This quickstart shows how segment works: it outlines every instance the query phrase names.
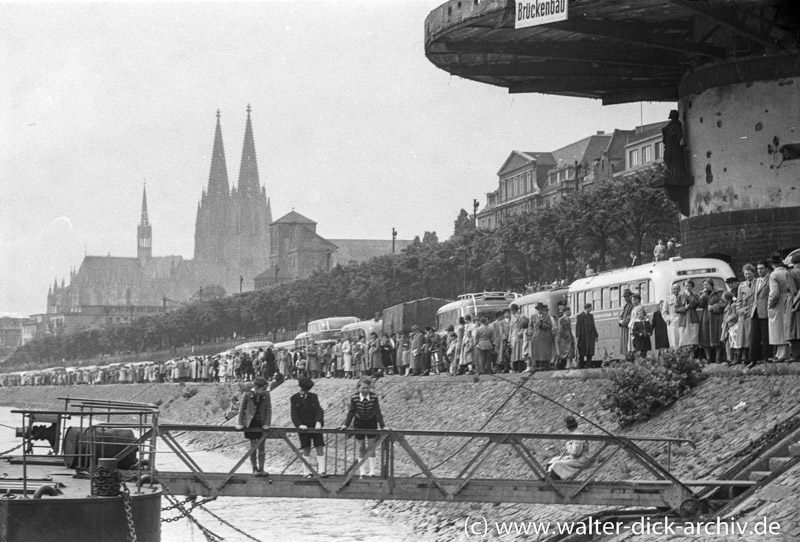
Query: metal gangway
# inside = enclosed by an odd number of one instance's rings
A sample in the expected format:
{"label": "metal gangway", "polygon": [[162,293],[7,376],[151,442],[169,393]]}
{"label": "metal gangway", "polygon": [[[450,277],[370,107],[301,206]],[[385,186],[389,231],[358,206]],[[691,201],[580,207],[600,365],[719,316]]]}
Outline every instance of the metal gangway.
{"label": "metal gangway", "polygon": [[[289,459],[282,471],[262,477],[238,470],[248,466],[249,448],[240,456],[232,468],[217,472],[202,468],[180,441],[197,441],[188,437],[197,433],[223,433],[233,446],[238,441],[248,447],[241,431],[229,426],[164,423],[143,431],[133,447],[143,444],[155,461],[151,474],[138,485],[159,484],[170,494],[189,496],[204,496],[356,499],[617,506],[672,510],[688,516],[700,513],[699,495],[715,488],[746,490],[755,483],[745,480],[680,480],[669,471],[675,447],[694,446],[689,439],[617,436],[608,434],[515,433],[458,431],[298,429],[277,427],[262,431],[261,440],[266,443],[268,460],[276,455]],[[555,480],[546,476],[546,449],[561,448],[570,440],[581,440],[589,443],[589,458],[580,470],[567,479]],[[319,433],[325,436],[328,471],[325,476],[317,472],[313,448],[310,457],[304,456],[296,441],[300,432]],[[157,468],[158,456],[164,453],[175,454],[186,467],[185,471],[163,470]],[[362,477],[358,473],[372,451],[376,454],[380,472],[374,477]],[[451,454],[447,459],[423,458],[426,442],[433,442],[438,451]],[[368,434],[368,446],[363,458],[357,455],[353,435]],[[661,449],[667,460],[664,466],[642,447]],[[496,466],[518,465],[513,476],[502,476]],[[627,476],[623,478],[610,465],[624,465]],[[311,470],[311,477],[286,471],[297,470]],[[155,450],[156,441],[165,443],[167,449]]]}

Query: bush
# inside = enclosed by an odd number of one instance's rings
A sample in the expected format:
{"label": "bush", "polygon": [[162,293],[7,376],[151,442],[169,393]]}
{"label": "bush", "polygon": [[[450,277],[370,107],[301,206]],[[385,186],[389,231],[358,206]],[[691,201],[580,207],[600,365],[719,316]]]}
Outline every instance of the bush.
{"label": "bush", "polygon": [[646,420],[662,409],[670,406],[702,380],[702,363],[693,356],[692,349],[687,347],[676,350],[668,350],[660,354],[655,353],[649,357],[615,363],[609,369],[611,384],[601,402],[602,407],[608,409],[621,428],[637,421]]}

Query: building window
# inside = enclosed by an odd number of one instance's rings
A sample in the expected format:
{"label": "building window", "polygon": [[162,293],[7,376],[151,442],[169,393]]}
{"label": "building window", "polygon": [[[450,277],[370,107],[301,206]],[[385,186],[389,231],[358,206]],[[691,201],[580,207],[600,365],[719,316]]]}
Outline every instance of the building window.
{"label": "building window", "polygon": [[651,152],[651,147],[652,146],[648,145],[642,148],[642,162],[643,164],[648,163],[652,161]]}
{"label": "building window", "polygon": [[638,161],[639,156],[638,149],[634,149],[629,151],[629,168],[631,168],[635,167],[639,165],[639,159]]}
{"label": "building window", "polygon": [[655,160],[659,160],[663,158],[663,143],[661,142],[656,142],[655,145]]}

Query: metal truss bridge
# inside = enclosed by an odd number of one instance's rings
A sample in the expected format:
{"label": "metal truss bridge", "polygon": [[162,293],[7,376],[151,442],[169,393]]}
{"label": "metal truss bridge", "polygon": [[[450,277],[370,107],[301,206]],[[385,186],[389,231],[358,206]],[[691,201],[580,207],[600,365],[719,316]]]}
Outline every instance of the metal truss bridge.
{"label": "metal truss bridge", "polygon": [[[263,431],[261,440],[290,451],[291,463],[298,462],[312,472],[311,478],[298,474],[273,474],[261,477],[237,472],[249,460],[249,450],[240,457],[234,467],[226,472],[214,472],[202,469],[176,437],[176,433],[219,432],[230,434],[231,440],[240,439],[242,432],[228,426],[163,424],[141,434],[140,443],[152,442],[153,431],[189,470],[183,471],[164,471],[154,467],[152,478],[143,480],[160,483],[171,494],[206,496],[317,498],[547,504],[646,507],[675,510],[687,516],[700,512],[699,495],[712,491],[743,492],[755,483],[747,480],[679,480],[670,473],[669,467],[673,446],[694,445],[686,439],[565,434],[431,431],[359,430],[273,428]],[[582,440],[589,443],[590,456],[584,467],[568,479],[556,480],[546,477],[546,458],[536,452],[555,445],[561,450],[568,440]],[[327,440],[326,448],[328,475],[323,477],[315,468],[315,460],[304,456],[296,444],[297,432],[322,433]],[[375,451],[381,472],[375,477],[361,477],[358,473],[366,458],[359,459],[355,452],[354,433],[371,435],[365,457]],[[636,471],[633,479],[615,479],[603,475],[615,458],[624,465],[627,472]],[[452,452],[446,461],[424,460],[419,448],[429,449],[432,441],[438,449]],[[664,447],[668,463],[665,467],[642,449],[641,445]],[[497,465],[518,465],[513,477],[501,477]]]}

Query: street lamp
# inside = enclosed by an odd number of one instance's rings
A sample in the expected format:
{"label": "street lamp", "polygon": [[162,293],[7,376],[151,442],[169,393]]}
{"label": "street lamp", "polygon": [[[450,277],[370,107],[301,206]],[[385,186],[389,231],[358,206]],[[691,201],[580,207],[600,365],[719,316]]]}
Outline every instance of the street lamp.
{"label": "street lamp", "polygon": [[467,273],[467,249],[457,249],[456,252],[463,253],[463,261],[462,284],[462,293],[466,293],[467,285],[466,275]]}

